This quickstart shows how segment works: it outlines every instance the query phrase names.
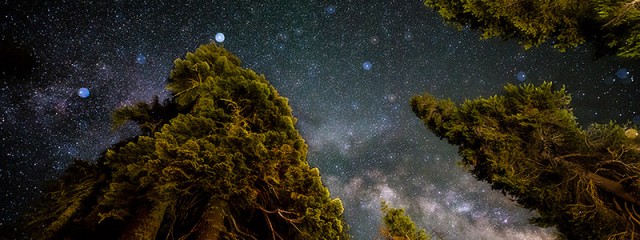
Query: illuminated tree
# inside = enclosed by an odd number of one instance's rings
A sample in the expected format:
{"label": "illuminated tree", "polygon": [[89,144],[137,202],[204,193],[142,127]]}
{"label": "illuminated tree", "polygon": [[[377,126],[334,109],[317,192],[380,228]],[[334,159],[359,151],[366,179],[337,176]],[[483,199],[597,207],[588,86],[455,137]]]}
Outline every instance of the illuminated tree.
{"label": "illuminated tree", "polygon": [[555,48],[564,51],[579,45],[587,41],[592,41],[602,53],[612,51],[623,57],[640,57],[640,18],[639,9],[640,1],[636,0],[561,0],[553,1],[531,0],[472,0],[468,1],[456,0],[424,0],[425,5],[435,10],[448,22],[453,23],[459,27],[466,26],[480,30],[483,38],[518,39],[526,49],[540,45],[545,42],[552,42]]}
{"label": "illuminated tree", "polygon": [[594,0],[593,3],[598,14],[599,20],[603,23],[602,27],[607,33],[604,37],[608,47],[613,49],[617,49],[618,55],[623,57],[640,58],[640,0],[629,0],[625,1],[617,0]]}
{"label": "illuminated tree", "polygon": [[151,104],[142,103],[116,111],[114,118],[117,125],[132,120],[138,123],[144,135],[121,143],[105,152],[96,164],[80,161],[76,162],[46,195],[40,209],[32,215],[31,225],[42,230],[35,231],[38,239],[300,239],[348,239],[342,217],[343,209],[341,201],[336,198],[332,199],[327,188],[323,186],[318,169],[309,167],[306,161],[307,145],[294,127],[296,121],[287,102],[263,77],[248,69],[240,68],[240,59],[213,43],[199,47],[194,53],[187,53],[185,59],[177,59],[166,86],[173,94],[172,99],[161,105],[157,99]]}
{"label": "illuminated tree", "polygon": [[492,187],[508,195],[524,207],[538,212],[540,216],[531,221],[540,226],[554,226],[569,239],[628,239],[640,237],[640,150],[640,145],[636,136],[638,131],[625,131],[624,127],[613,123],[592,125],[586,130],[579,127],[569,106],[570,96],[562,89],[554,91],[551,83],[545,83],[540,86],[526,85],[519,86],[506,85],[504,95],[465,101],[462,105],[457,105],[451,101],[438,99],[428,94],[412,98],[411,103],[413,110],[436,135],[459,147],[462,163],[477,179],[490,183]]}
{"label": "illuminated tree", "polygon": [[386,202],[381,202],[381,210],[384,214],[383,220],[383,224],[380,229],[380,232],[383,238],[387,240],[427,240],[432,238],[423,230],[417,228],[415,223],[405,214],[404,209],[390,208]]}

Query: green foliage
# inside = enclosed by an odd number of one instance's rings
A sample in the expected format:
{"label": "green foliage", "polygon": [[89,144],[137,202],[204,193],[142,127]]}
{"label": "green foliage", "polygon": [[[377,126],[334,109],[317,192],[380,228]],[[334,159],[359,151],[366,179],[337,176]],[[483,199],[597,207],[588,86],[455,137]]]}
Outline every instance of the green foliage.
{"label": "green foliage", "polygon": [[518,39],[525,49],[538,46],[546,42],[552,42],[555,48],[561,51],[576,47],[588,40],[601,47],[600,51],[607,52],[612,51],[623,57],[639,57],[640,53],[640,2],[636,0],[569,0],[553,1],[531,0],[457,0],[453,1],[435,0],[424,0],[425,5],[436,10],[447,21],[460,27],[465,26],[480,30],[483,38],[489,38],[496,37],[504,39]]}
{"label": "green foliage", "polygon": [[589,10],[583,1],[577,0],[556,1],[516,0],[497,1],[493,0],[452,1],[430,0],[424,0],[425,5],[438,11],[446,21],[458,24],[460,26],[467,26],[480,29],[484,38],[498,37],[503,38],[518,38],[525,48],[537,46],[547,41],[552,40],[556,41],[555,47],[562,50],[576,46],[584,42],[584,36],[580,35],[580,26],[589,15]]}
{"label": "green foliage", "polygon": [[541,217],[532,219],[533,223],[543,226],[554,226],[569,239],[626,239],[638,236],[640,202],[638,178],[640,174],[640,146],[637,140],[628,138],[624,134],[625,127],[613,123],[592,125],[586,130],[579,127],[569,106],[570,97],[563,88],[554,91],[551,83],[545,83],[539,86],[528,84],[519,86],[507,85],[503,95],[468,100],[458,106],[447,100],[439,100],[428,94],[412,98],[411,104],[414,111],[435,134],[458,146],[463,163],[475,177],[491,184],[493,188],[508,194],[524,207],[537,211]]}
{"label": "green foliage", "polygon": [[293,125],[296,121],[287,102],[262,76],[241,67],[239,59],[218,45],[208,44],[198,48],[195,53],[188,53],[185,59],[176,60],[167,87],[173,94],[173,98],[161,105],[157,99],[151,104],[139,103],[132,107],[126,107],[114,112],[114,124],[118,126],[131,119],[140,125],[144,135],[121,143],[105,152],[95,165],[82,162],[75,163],[66,174],[73,178],[59,180],[58,186],[47,194],[46,205],[34,214],[32,224],[34,228],[45,227],[43,236],[36,230],[37,238],[48,239],[75,238],[100,239],[169,239],[187,238],[210,239],[244,238],[255,239],[347,239],[345,224],[342,218],[343,208],[340,200],[331,198],[328,189],[322,185],[319,171],[306,163],[307,146]]}
{"label": "green foliage", "polygon": [[390,208],[387,203],[383,201],[381,204],[381,210],[384,214],[383,221],[383,226],[381,226],[380,232],[383,238],[389,240],[427,240],[432,238],[422,229],[418,229],[415,224],[405,213],[403,209]]}
{"label": "green foliage", "polygon": [[158,131],[159,127],[167,123],[168,120],[176,116],[178,112],[176,105],[170,101],[166,101],[162,104],[157,96],[156,96],[151,104],[149,104],[142,102],[137,103],[133,106],[126,106],[116,110],[112,115],[112,119],[114,129],[119,128],[127,122],[132,121],[136,122],[141,129],[143,135],[149,135],[154,132]]}
{"label": "green foliage", "polygon": [[623,57],[636,58],[640,58],[640,1],[636,0],[629,0],[625,1],[617,0],[593,0],[593,4],[598,14],[598,19],[605,25],[601,26],[608,31],[604,37],[607,43],[607,46],[613,49],[618,49],[618,55]]}

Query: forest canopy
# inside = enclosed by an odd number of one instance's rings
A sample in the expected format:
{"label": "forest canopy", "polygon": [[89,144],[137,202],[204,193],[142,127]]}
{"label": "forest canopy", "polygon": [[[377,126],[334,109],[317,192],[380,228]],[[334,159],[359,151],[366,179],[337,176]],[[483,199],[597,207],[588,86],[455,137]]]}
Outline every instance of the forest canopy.
{"label": "forest canopy", "polygon": [[631,239],[640,237],[640,144],[635,127],[612,123],[606,124],[594,124],[585,129],[579,126],[570,107],[571,96],[562,88],[554,90],[554,86],[548,82],[538,86],[530,84],[505,86],[503,95],[468,100],[459,105],[447,99],[439,99],[427,93],[411,98],[412,109],[430,130],[453,145],[458,145],[462,165],[479,180],[486,181],[524,207],[538,212],[540,216],[532,219],[532,223],[544,227],[555,226],[566,239]]}
{"label": "forest canopy", "polygon": [[444,20],[460,27],[467,26],[474,29],[479,29],[483,38],[517,39],[526,49],[538,46],[546,42],[551,42],[556,49],[563,51],[575,47],[587,41],[592,42],[600,53],[611,53],[623,57],[640,58],[640,0],[557,0],[553,1],[533,0],[473,0],[469,1],[459,0],[424,0],[424,4],[438,12]]}
{"label": "forest canopy", "polygon": [[325,239],[348,239],[341,200],[330,196],[329,190],[322,184],[318,168],[310,168],[306,160],[307,145],[294,126],[296,121],[287,102],[263,76],[241,66],[240,59],[214,43],[203,45],[183,58],[175,60],[167,85],[173,96],[162,104],[157,98],[150,104],[142,103],[116,110],[113,121],[116,126],[130,120],[136,122],[142,130],[142,136],[124,141],[109,149],[94,163],[87,161],[76,161],[57,182],[53,182],[36,211],[30,215],[30,225],[36,239]]}

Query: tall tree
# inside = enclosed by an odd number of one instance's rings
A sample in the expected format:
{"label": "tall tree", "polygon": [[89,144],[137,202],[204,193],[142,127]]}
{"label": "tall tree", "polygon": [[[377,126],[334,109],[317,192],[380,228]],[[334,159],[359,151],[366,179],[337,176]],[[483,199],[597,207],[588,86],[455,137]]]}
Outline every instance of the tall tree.
{"label": "tall tree", "polygon": [[42,229],[34,232],[38,239],[263,239],[348,239],[342,217],[343,207],[339,198],[332,199],[327,188],[323,186],[318,169],[310,167],[306,160],[307,146],[294,126],[296,121],[287,102],[262,76],[241,67],[239,59],[221,47],[214,44],[207,44],[175,61],[167,86],[174,96],[162,105],[156,100],[151,105],[143,103],[117,110],[114,114],[116,125],[132,119],[143,129],[143,135],[131,140],[125,141],[110,149],[94,164],[82,161],[76,162],[46,195],[41,208],[31,216],[31,226]]}
{"label": "tall tree", "polygon": [[601,52],[613,52],[624,57],[640,57],[640,18],[638,5],[640,4],[639,0],[562,0],[554,1],[530,0],[424,0],[425,5],[436,10],[447,21],[460,27],[465,26],[481,30],[483,38],[518,39],[526,49],[540,45],[546,42],[552,42],[554,47],[562,51],[575,47],[587,41],[592,41],[597,46]]}
{"label": "tall tree", "polygon": [[383,201],[381,204],[381,210],[384,215],[382,220],[383,224],[380,229],[380,233],[385,240],[427,240],[432,238],[427,234],[425,230],[417,228],[416,225],[410,217],[405,214],[404,209],[393,208],[389,207],[388,203]]}
{"label": "tall tree", "polygon": [[567,239],[630,239],[640,237],[640,144],[637,138],[637,131],[612,123],[591,125],[586,130],[579,127],[569,105],[570,99],[564,88],[553,90],[551,82],[536,86],[528,84],[520,86],[506,85],[504,95],[465,101],[459,106],[449,100],[438,99],[428,93],[412,98],[411,105],[417,116],[423,120],[426,126],[438,136],[458,146],[463,165],[478,179],[490,183],[494,189],[500,190],[515,200],[524,207],[538,212],[540,217],[532,219],[533,223],[544,227],[555,226]]}

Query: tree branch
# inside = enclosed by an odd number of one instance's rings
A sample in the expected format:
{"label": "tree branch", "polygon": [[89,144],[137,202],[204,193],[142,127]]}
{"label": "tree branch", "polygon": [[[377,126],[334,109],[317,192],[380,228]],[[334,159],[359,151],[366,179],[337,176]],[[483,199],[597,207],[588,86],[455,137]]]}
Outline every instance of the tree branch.
{"label": "tree branch", "polygon": [[628,193],[620,183],[614,181],[591,172],[587,172],[586,177],[590,179],[593,183],[601,189],[610,193],[624,200],[634,204],[640,207],[640,201]]}

